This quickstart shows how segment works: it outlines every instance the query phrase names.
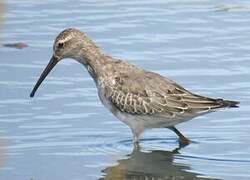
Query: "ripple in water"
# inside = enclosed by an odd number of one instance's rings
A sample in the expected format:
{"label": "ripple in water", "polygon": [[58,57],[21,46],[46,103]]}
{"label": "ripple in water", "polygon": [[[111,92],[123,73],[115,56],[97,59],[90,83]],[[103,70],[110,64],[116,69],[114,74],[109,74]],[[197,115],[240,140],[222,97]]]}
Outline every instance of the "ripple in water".
{"label": "ripple in water", "polygon": [[[249,118],[249,75],[250,23],[249,2],[241,0],[229,4],[225,1],[211,0],[153,1],[118,1],[114,0],[96,1],[83,0],[79,1],[53,0],[55,1],[11,0],[0,3],[1,13],[0,23],[4,25],[1,36],[2,43],[23,42],[28,44],[27,48],[20,50],[0,47],[0,124],[0,179],[74,179],[150,179],[227,179],[232,180],[239,179],[248,180],[250,171]],[[179,127],[194,143],[179,150],[176,137],[164,130],[154,130],[146,133],[141,137],[141,151],[133,151],[133,147],[130,130],[106,111],[98,100],[94,83],[83,67],[72,61],[66,61],[58,65],[50,75],[34,99],[29,100],[29,93],[43,67],[47,64],[50,57],[54,38],[65,27],[75,27],[84,31],[107,53],[126,60],[146,69],[155,71],[176,81],[188,89],[200,94],[238,100],[242,102],[239,110],[229,110],[204,116],[184,124]]]}

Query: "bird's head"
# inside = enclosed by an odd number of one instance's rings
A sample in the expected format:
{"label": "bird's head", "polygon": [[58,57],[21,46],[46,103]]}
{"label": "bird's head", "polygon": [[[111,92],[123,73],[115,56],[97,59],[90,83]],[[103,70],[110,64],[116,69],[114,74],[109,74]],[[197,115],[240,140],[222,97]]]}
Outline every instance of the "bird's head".
{"label": "bird's head", "polygon": [[[59,61],[65,58],[69,58],[78,59],[81,51],[79,50],[85,50],[85,51],[98,48],[95,45],[84,33],[77,29],[73,28],[69,28],[62,31],[56,38],[53,47],[53,58]],[[81,55],[85,55],[83,54],[81,53]]]}
{"label": "bird's head", "polygon": [[88,57],[88,53],[97,51],[98,48],[95,45],[84,33],[74,28],[68,28],[61,32],[56,38],[53,47],[53,54],[47,66],[42,73],[32,91],[29,97],[33,97],[36,91],[40,85],[49,73],[55,66],[58,62],[65,58],[72,58],[76,60],[80,61],[84,64],[87,62],[85,62]]}

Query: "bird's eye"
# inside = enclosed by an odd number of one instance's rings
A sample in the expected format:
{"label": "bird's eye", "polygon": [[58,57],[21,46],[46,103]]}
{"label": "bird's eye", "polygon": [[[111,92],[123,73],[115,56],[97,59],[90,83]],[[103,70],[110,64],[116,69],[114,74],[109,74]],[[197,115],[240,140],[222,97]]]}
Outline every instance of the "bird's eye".
{"label": "bird's eye", "polygon": [[64,43],[58,43],[57,48],[60,49],[64,47]]}

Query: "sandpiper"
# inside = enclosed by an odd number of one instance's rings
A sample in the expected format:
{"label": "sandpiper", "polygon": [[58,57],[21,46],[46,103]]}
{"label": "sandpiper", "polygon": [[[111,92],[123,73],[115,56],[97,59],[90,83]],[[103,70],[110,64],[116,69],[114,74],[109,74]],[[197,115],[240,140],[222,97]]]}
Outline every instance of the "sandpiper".
{"label": "sandpiper", "polygon": [[179,123],[187,121],[195,117],[208,113],[213,112],[219,109],[230,107],[238,107],[239,102],[200,96],[185,89],[173,81],[156,73],[144,70],[119,59],[106,55],[82,32],[74,28],[68,28],[63,31],[56,37],[53,48],[53,55],[47,66],[42,73],[31,93],[29,97],[33,97],[36,91],[42,82],[57,63],[65,58],[72,58],[84,65],[95,82],[98,92],[99,97],[105,107],[109,109],[116,117],[129,126],[132,131],[134,144],[138,146],[140,134],[146,129],[155,128],[167,128],[175,132],[178,136],[181,145],[187,145],[190,141],[179,131],[174,127]]}

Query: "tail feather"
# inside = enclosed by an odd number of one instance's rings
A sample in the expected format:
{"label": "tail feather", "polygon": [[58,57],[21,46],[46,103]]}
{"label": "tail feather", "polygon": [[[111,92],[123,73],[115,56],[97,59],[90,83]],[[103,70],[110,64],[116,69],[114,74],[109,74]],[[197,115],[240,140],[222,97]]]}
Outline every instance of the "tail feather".
{"label": "tail feather", "polygon": [[235,101],[226,100],[220,99],[216,99],[217,102],[220,103],[222,108],[225,107],[234,108],[238,108],[240,103],[241,102]]}

